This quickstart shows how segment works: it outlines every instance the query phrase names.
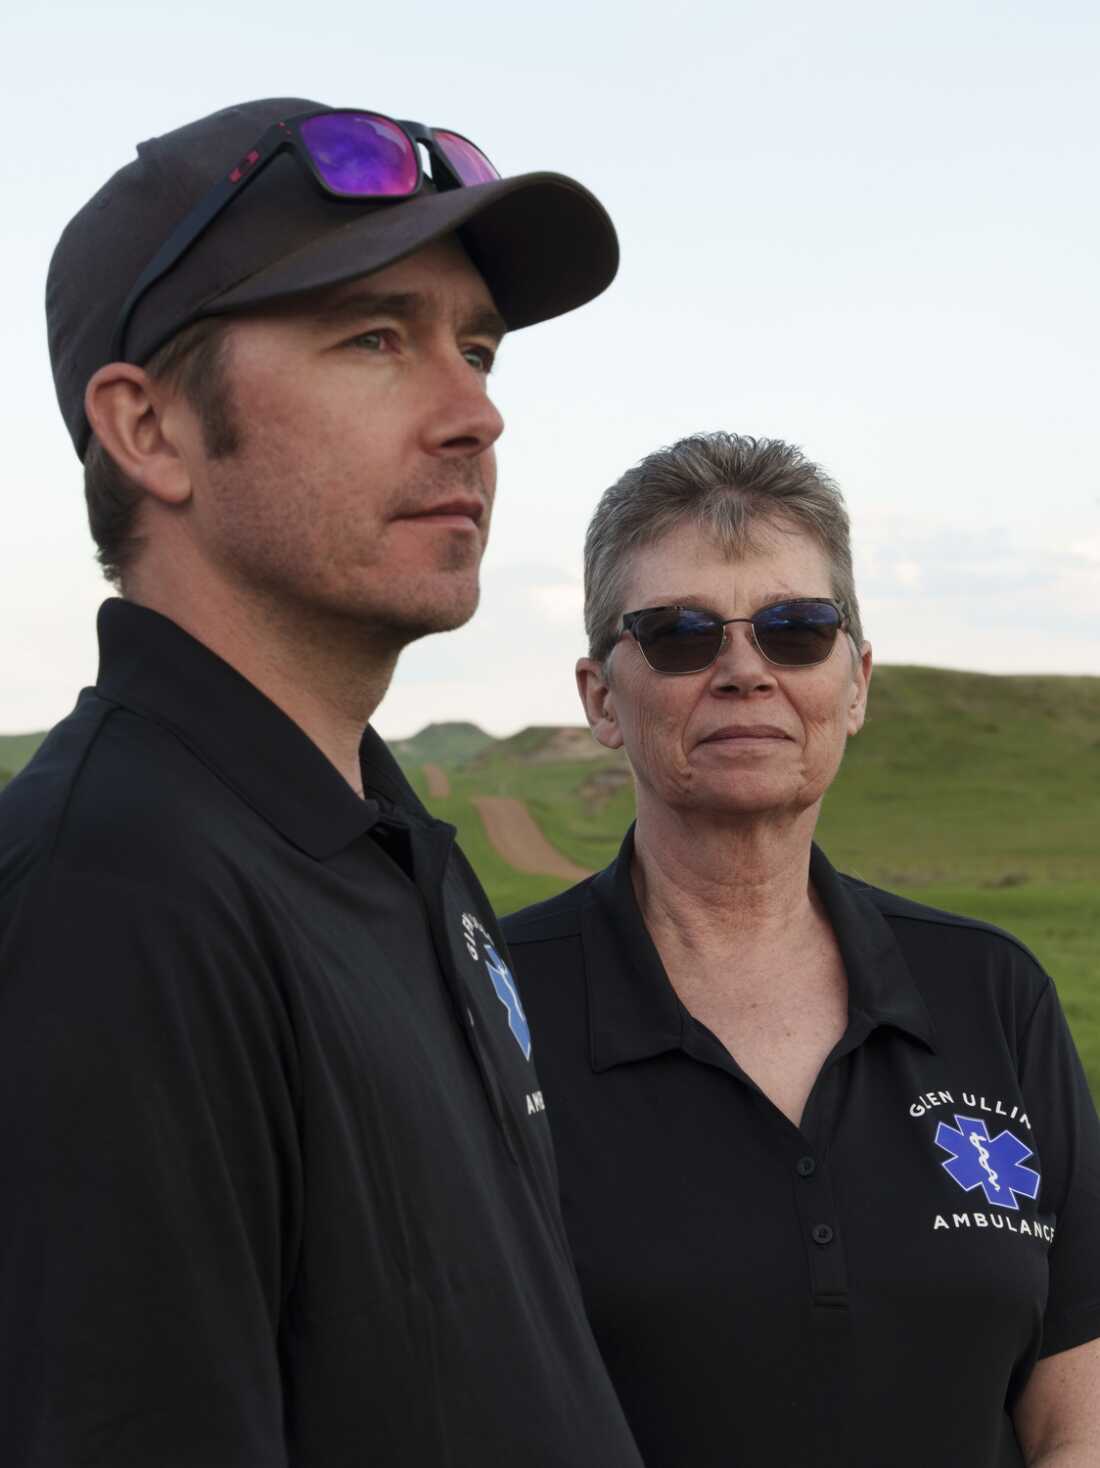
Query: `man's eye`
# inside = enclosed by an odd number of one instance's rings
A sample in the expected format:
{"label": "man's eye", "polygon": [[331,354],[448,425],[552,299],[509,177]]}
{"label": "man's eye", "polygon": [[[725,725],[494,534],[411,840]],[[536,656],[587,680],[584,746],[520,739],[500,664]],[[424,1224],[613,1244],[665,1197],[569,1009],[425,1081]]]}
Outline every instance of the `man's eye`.
{"label": "man's eye", "polygon": [[350,340],[349,345],[363,349],[369,352],[377,352],[382,351],[394,345],[394,333],[387,329],[378,328],[360,333]]}
{"label": "man's eye", "polygon": [[478,370],[487,375],[492,371],[495,360],[495,354],[491,348],[484,346],[476,346],[472,345],[463,348],[463,354],[468,362]]}

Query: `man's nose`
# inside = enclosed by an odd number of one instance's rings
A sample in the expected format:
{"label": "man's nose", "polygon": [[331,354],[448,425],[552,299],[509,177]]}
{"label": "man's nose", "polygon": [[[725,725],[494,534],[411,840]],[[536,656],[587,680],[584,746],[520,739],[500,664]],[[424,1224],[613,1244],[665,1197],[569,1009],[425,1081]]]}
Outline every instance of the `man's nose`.
{"label": "man's nose", "polygon": [[425,445],[428,452],[448,457],[477,455],[492,447],[503,431],[503,418],[487,393],[485,376],[458,354],[453,358],[439,363],[433,378],[432,403],[425,422]]}

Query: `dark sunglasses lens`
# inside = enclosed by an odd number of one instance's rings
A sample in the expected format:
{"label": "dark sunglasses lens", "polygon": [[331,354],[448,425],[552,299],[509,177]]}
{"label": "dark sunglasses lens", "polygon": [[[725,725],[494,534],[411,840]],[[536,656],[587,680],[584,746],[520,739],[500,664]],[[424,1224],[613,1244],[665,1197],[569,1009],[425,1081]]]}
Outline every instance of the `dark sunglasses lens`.
{"label": "dark sunglasses lens", "polygon": [[827,602],[806,601],[792,604],[783,604],[764,609],[753,617],[752,623],[758,645],[766,658],[778,665],[791,667],[812,665],[823,661],[829,656],[839,629],[841,618],[837,608]]}
{"label": "dark sunglasses lens", "polygon": [[415,193],[419,176],[418,159],[414,145],[396,125],[381,116],[359,112],[332,112],[307,119],[299,125],[301,136],[319,173],[327,186],[336,193],[354,197],[404,197]]}
{"label": "dark sunglasses lens", "polygon": [[712,663],[721,649],[724,631],[720,622],[711,614],[690,609],[661,609],[644,613],[634,624],[633,631],[647,661],[654,670],[665,673],[686,673],[700,671]]}
{"label": "dark sunglasses lens", "polygon": [[464,185],[468,186],[495,181],[500,178],[500,174],[481,151],[466,139],[457,134],[443,130],[433,129],[435,142],[451,167]]}

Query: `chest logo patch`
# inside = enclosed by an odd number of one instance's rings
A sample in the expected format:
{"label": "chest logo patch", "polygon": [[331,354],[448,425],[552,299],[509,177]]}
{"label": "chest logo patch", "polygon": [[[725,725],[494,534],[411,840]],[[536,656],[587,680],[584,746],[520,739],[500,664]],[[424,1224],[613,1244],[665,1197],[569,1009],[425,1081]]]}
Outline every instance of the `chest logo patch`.
{"label": "chest logo patch", "polygon": [[496,996],[506,1011],[509,1030],[527,1061],[531,1058],[531,1037],[528,1023],[514,979],[507,965],[499,955],[487,930],[473,913],[463,913],[462,918],[462,934],[469,957],[476,963],[483,963]]}
{"label": "chest logo patch", "polygon": [[1038,1195],[1041,1174],[1021,1164],[1033,1151],[1007,1129],[992,1138],[984,1119],[955,1114],[955,1128],[941,1121],[934,1136],[937,1147],[951,1155],[942,1164],[943,1168],[965,1192],[981,1187],[989,1205],[1019,1211],[1018,1195],[1033,1199]]}
{"label": "chest logo patch", "polygon": [[496,995],[507,1011],[509,1028],[526,1059],[530,1061],[531,1051],[530,1029],[510,970],[500,957],[491,942],[485,941],[484,961]]}

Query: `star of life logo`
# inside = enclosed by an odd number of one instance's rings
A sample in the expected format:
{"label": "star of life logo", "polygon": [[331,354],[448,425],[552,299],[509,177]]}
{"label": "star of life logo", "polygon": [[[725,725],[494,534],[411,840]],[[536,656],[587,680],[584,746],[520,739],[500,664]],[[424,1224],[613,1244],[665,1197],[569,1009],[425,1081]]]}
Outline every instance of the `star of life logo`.
{"label": "star of life logo", "polygon": [[1036,1199],[1040,1184],[1040,1173],[1021,1164],[1034,1153],[1007,1128],[992,1138],[984,1119],[955,1114],[955,1128],[941,1121],[934,1136],[936,1145],[951,1156],[941,1166],[964,1191],[981,1188],[989,1205],[1019,1211],[1018,1196]]}
{"label": "star of life logo", "polygon": [[[472,914],[466,913],[462,916],[463,932],[468,952],[474,960],[483,962],[497,998],[506,1010],[509,1029],[525,1058],[530,1061],[532,1048],[530,1030],[513,976],[496,949],[486,929]],[[479,944],[482,951],[479,955]]]}

